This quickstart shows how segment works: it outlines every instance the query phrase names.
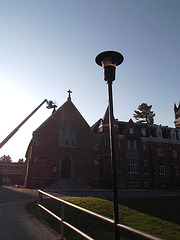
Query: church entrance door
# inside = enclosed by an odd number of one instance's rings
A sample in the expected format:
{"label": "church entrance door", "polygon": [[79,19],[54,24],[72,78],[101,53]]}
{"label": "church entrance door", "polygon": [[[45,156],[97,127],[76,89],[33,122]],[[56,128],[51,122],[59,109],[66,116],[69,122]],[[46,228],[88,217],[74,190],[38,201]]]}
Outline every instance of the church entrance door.
{"label": "church entrance door", "polygon": [[69,157],[65,156],[67,157],[63,158],[61,168],[61,177],[64,178],[70,178],[71,176],[71,159],[70,161]]}
{"label": "church entrance door", "polygon": [[74,176],[74,167],[75,161],[73,156],[72,153],[68,152],[64,152],[63,154],[59,156],[58,165],[58,177],[61,178],[73,178]]}

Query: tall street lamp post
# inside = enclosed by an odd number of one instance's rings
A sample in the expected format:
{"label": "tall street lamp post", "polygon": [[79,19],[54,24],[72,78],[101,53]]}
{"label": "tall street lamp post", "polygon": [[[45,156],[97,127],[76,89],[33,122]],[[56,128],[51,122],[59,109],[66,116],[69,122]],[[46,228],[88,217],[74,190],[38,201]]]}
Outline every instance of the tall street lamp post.
{"label": "tall street lamp post", "polygon": [[104,80],[107,82],[108,86],[109,106],[109,123],[110,143],[111,162],[112,166],[112,173],[113,193],[114,210],[115,222],[115,226],[114,224],[115,230],[115,240],[119,240],[119,230],[117,225],[119,222],[118,201],[118,192],[117,181],[116,160],[115,144],[114,131],[114,123],[113,104],[112,83],[115,79],[115,74],[116,66],[120,65],[123,61],[124,59],[122,55],[118,52],[112,51],[105,51],[107,52],[103,52],[98,55],[97,56],[95,60],[98,65],[103,67],[104,73]]}

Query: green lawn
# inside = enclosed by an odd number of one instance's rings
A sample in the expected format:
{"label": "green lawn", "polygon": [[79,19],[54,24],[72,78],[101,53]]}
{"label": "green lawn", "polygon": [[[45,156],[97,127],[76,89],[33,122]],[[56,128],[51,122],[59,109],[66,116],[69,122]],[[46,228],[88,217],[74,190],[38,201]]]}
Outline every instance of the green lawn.
{"label": "green lawn", "polygon": [[[179,223],[180,215],[180,198],[176,197],[162,197],[160,198],[139,198],[121,199],[119,203],[119,213],[120,223],[124,224],[151,234],[163,239],[172,240],[180,240],[180,227]],[[96,239],[110,240],[114,238],[113,232],[113,228],[106,223],[102,223],[98,220],[86,214],[82,213],[69,207],[66,207],[65,212],[65,220],[69,222],[79,228],[87,234]],[[90,210],[113,219],[113,204],[111,201],[103,199],[87,197],[68,197],[63,199]],[[49,208],[58,215],[60,214],[60,204],[54,201],[55,200],[46,199],[43,204]],[[55,220],[41,210],[41,217],[45,219],[52,227],[58,231],[60,230],[60,223]],[[75,234],[70,230],[66,228],[65,231],[65,235],[68,239],[75,240],[84,239]],[[27,208],[32,214],[36,215],[36,203],[34,202],[26,206]],[[124,232],[120,230],[121,239],[141,239],[136,236],[135,238],[131,237]]]}

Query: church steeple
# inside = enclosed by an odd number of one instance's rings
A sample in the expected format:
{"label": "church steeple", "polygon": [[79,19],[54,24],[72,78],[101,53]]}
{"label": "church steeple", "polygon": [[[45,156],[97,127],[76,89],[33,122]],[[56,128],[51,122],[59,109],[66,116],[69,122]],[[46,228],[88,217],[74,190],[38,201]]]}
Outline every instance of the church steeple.
{"label": "church steeple", "polygon": [[71,95],[72,91],[70,90],[66,91],[69,93],[68,98],[68,99],[66,100],[71,101]]}

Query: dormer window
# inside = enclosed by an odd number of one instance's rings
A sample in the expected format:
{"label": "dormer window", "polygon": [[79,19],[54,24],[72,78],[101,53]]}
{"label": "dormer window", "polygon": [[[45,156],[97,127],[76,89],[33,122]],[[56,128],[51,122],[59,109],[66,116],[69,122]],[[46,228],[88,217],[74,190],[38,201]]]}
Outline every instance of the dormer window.
{"label": "dormer window", "polygon": [[157,136],[158,138],[162,138],[162,131],[160,127],[158,127],[157,130]]}
{"label": "dormer window", "polygon": [[162,132],[157,132],[157,134],[158,138],[162,138]]}
{"label": "dormer window", "polygon": [[134,134],[134,129],[133,128],[129,128],[129,134]]}
{"label": "dormer window", "polygon": [[171,138],[172,140],[176,140],[176,133],[174,129],[172,129],[171,132]]}
{"label": "dormer window", "polygon": [[146,136],[146,128],[142,128],[141,130],[142,134],[142,136]]}

